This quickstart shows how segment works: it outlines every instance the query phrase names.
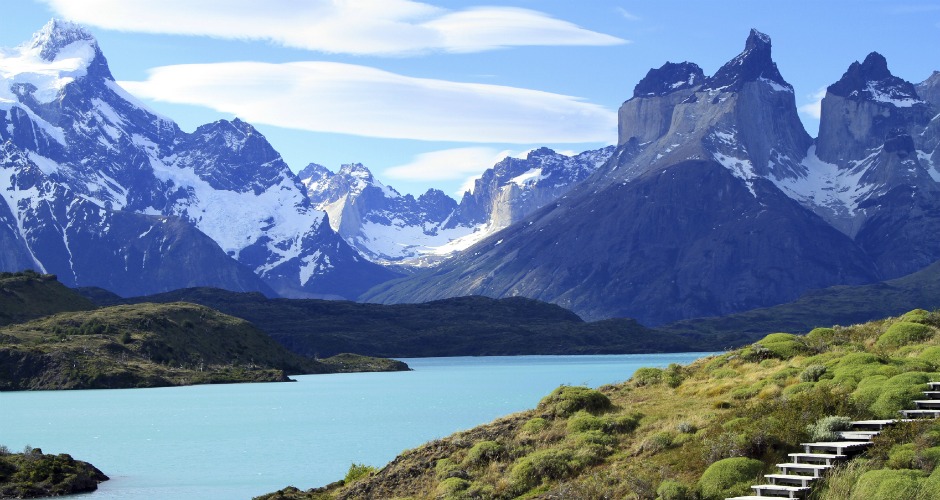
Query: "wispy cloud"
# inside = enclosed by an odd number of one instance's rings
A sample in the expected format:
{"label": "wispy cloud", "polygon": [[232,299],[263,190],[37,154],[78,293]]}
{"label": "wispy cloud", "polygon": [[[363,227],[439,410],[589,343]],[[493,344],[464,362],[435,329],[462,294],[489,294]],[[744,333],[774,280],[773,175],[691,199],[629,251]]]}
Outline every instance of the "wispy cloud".
{"label": "wispy cloud", "polygon": [[382,172],[383,176],[393,179],[412,181],[422,181],[433,180],[442,181],[465,180],[455,194],[459,196],[467,191],[472,190],[474,181],[486,170],[508,156],[516,156],[520,153],[487,147],[463,147],[429,152],[416,155],[412,161],[406,164],[387,168]]}
{"label": "wispy cloud", "polygon": [[811,102],[803,105],[798,108],[799,111],[818,120],[821,118],[821,102],[827,92],[826,88],[824,87],[809,96],[812,100]]}
{"label": "wispy cloud", "polygon": [[624,44],[626,40],[589,30],[534,10],[502,7],[479,7],[460,10],[450,10],[411,0],[267,0],[263,2],[251,0],[42,0],[59,15],[77,22],[108,29],[137,32],[207,36],[231,39],[267,40],[285,46],[323,52],[365,55],[400,55],[432,51],[455,52],[476,52],[514,46],[542,45],[547,46],[585,45],[596,46]]}
{"label": "wispy cloud", "polygon": [[616,7],[617,13],[621,15],[625,19],[629,21],[637,21],[641,19],[640,17],[628,11],[622,7]]}
{"label": "wispy cloud", "polygon": [[167,66],[151,69],[147,80],[119,82],[134,95],[158,101],[204,106],[254,122],[310,131],[339,133],[370,137],[440,141],[534,144],[543,143],[574,143],[608,141],[616,132],[616,112],[574,97],[521,88],[409,77],[364,66],[325,62],[303,62],[276,64],[253,62],[234,62]]}

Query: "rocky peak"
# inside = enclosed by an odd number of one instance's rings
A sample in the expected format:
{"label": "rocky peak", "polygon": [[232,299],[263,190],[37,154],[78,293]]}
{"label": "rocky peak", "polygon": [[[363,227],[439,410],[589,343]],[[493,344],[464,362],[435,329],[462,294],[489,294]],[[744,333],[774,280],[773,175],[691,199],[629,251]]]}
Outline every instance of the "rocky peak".
{"label": "rocky peak", "polygon": [[744,83],[761,80],[765,80],[792,90],[791,86],[784,80],[772,58],[771,52],[772,46],[770,37],[752,28],[746,42],[744,51],[720,68],[717,73],[705,82],[704,88],[712,90],[739,91]]}
{"label": "rocky peak", "polygon": [[531,160],[539,157],[552,156],[558,155],[555,151],[547,147],[540,147],[542,148],[535,149],[531,151],[527,154],[527,159]]}
{"label": "rocky peak", "polygon": [[934,71],[930,77],[915,86],[918,96],[932,104],[936,107],[940,107],[940,71]]}
{"label": "rocky peak", "polygon": [[327,180],[334,175],[329,169],[322,165],[314,163],[310,163],[298,172],[297,176],[305,182],[319,182],[325,180]]}
{"label": "rocky peak", "polygon": [[62,49],[78,41],[88,41],[97,46],[95,38],[80,25],[70,22],[52,18],[46,25],[33,35],[28,47],[39,51],[41,58],[47,61],[54,61]]}
{"label": "rocky peak", "polygon": [[921,101],[913,84],[893,75],[888,68],[886,58],[877,52],[871,52],[862,63],[856,62],[852,63],[839,81],[827,88],[828,92],[834,95],[854,100],[868,100],[892,104],[899,107],[908,107]]}
{"label": "rocky peak", "polygon": [[705,79],[703,71],[698,65],[688,62],[676,63],[666,62],[662,67],[650,69],[646,76],[634,88],[634,98],[642,97],[663,96],[681,90],[692,88],[701,84]]}
{"label": "rocky peak", "polygon": [[343,164],[337,174],[338,175],[343,176],[370,184],[374,184],[374,177],[370,170],[360,163]]}

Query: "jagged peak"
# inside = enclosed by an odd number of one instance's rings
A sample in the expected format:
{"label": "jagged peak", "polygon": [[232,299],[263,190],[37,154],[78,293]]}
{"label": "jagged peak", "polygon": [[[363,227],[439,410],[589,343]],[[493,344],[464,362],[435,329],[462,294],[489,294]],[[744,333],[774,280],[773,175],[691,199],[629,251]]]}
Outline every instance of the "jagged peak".
{"label": "jagged peak", "polygon": [[316,163],[310,163],[296,174],[301,179],[313,179],[317,180],[331,177],[335,174],[324,166]]}
{"label": "jagged peak", "polygon": [[350,163],[342,165],[337,174],[352,177],[371,180],[373,176],[370,170],[361,163]]}
{"label": "jagged peak", "polygon": [[647,74],[634,88],[634,97],[644,97],[661,96],[700,85],[705,79],[702,69],[696,64],[689,62],[676,63],[666,62],[662,67],[650,69]]}
{"label": "jagged peak", "polygon": [[762,80],[788,91],[792,92],[792,87],[784,80],[772,58],[772,44],[769,36],[755,29],[751,29],[745,44],[745,49],[741,53],[724,65],[710,78],[705,83],[704,88],[708,90],[739,91],[744,83]]}
{"label": "jagged peak", "polygon": [[39,50],[40,57],[47,61],[53,61],[62,49],[78,41],[87,41],[97,44],[96,39],[81,25],[67,21],[53,18],[37,32],[33,36],[27,45],[30,49]]}
{"label": "jagged peak", "polygon": [[886,57],[876,52],[871,52],[861,63],[856,61],[851,64],[840,80],[827,88],[827,92],[833,95],[855,100],[869,100],[901,107],[908,107],[921,102],[913,84],[893,75],[888,68]]}
{"label": "jagged peak", "polygon": [[542,147],[535,149],[531,150],[527,155],[527,159],[531,159],[544,156],[554,156],[558,154],[555,151],[547,147]]}

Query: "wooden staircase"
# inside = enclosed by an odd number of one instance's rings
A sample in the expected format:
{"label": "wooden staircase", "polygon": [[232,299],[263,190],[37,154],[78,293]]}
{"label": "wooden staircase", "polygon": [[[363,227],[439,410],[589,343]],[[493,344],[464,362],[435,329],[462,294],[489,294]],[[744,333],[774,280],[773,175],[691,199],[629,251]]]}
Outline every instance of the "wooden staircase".
{"label": "wooden staircase", "polygon": [[863,451],[872,444],[872,439],[886,427],[916,418],[940,418],[940,382],[929,382],[929,391],[924,391],[925,399],[915,401],[916,410],[902,410],[903,419],[867,420],[851,422],[852,430],[839,432],[841,440],[830,442],[801,443],[805,452],[788,454],[792,462],[777,465],[779,473],[765,475],[767,483],[752,486],[755,495],[732,497],[726,500],[766,500],[770,498],[783,498],[806,499],[814,483],[821,479],[829,469]]}

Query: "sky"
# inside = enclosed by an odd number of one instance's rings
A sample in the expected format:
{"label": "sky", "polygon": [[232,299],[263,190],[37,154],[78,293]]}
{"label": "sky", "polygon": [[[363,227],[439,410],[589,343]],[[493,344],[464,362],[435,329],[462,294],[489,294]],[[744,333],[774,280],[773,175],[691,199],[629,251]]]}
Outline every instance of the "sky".
{"label": "sky", "polygon": [[313,161],[335,172],[345,163],[363,163],[385,184],[416,196],[433,187],[458,198],[470,181],[505,156],[524,156],[530,149],[546,146],[569,155],[617,142],[617,111],[649,69],[667,62],[695,61],[709,76],[742,50],[752,27],[772,37],[773,56],[783,77],[794,86],[796,103],[808,132],[815,137],[818,126],[818,104],[827,86],[837,81],[850,64],[875,50],[885,55],[892,73],[916,84],[940,68],[940,1],[870,0],[642,0],[210,0],[0,0],[0,47],[13,47],[26,41],[52,17],[78,22],[95,35],[117,81],[156,111],[176,121],[186,131],[220,119],[242,118],[262,132],[295,172]]}

